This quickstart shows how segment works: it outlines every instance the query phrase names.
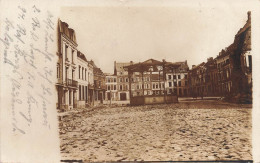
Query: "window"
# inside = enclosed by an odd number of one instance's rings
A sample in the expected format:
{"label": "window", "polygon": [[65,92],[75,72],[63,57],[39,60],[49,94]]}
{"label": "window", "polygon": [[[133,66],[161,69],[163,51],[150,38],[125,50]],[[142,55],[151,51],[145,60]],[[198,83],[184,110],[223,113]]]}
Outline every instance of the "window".
{"label": "window", "polygon": [[65,79],[67,82],[68,74],[68,67],[66,67],[65,72]]}
{"label": "window", "polygon": [[187,75],[185,73],[185,79],[187,79]]}
{"label": "window", "polygon": [[84,86],[82,84],[82,100],[84,100]]}
{"label": "window", "polygon": [[177,82],[174,82],[174,86],[177,87]]}
{"label": "window", "polygon": [[181,79],[181,77],[182,76],[178,75],[178,79]]}
{"label": "window", "polygon": [[188,81],[185,81],[185,86],[189,85],[188,84]]}
{"label": "window", "polygon": [[178,86],[181,86],[181,81],[178,81]]}
{"label": "window", "polygon": [[128,82],[128,78],[125,78],[125,82]]}
{"label": "window", "polygon": [[114,85],[114,90],[116,90],[116,85]]}
{"label": "window", "polygon": [[79,65],[79,80],[80,78],[80,71],[81,67]]}
{"label": "window", "polygon": [[84,72],[84,68],[82,66],[82,81],[84,78],[83,76]]}
{"label": "window", "polygon": [[67,56],[68,51],[68,47],[69,46],[65,45],[65,59],[67,60],[68,59]]}
{"label": "window", "polygon": [[57,64],[57,78],[60,78],[60,64]]}
{"label": "window", "polygon": [[74,81],[74,70],[72,68],[72,78]]}
{"label": "window", "polygon": [[107,89],[110,90],[110,85],[109,86],[108,84]]}
{"label": "window", "polygon": [[168,79],[171,80],[171,75],[168,75]]}
{"label": "window", "polygon": [[69,105],[71,105],[71,101],[72,97],[71,99],[72,94],[71,96],[72,92],[71,91],[67,92],[69,93]]}
{"label": "window", "polygon": [[79,85],[79,100],[81,100],[81,85]]}
{"label": "window", "polygon": [[164,83],[161,83],[161,88],[164,88]]}
{"label": "window", "polygon": [[71,52],[71,56],[72,62],[73,64],[74,59],[73,58],[74,50],[72,48]]}
{"label": "window", "polygon": [[114,78],[114,82],[116,82],[116,78]]}
{"label": "window", "polygon": [[120,86],[120,90],[123,90],[123,86],[121,84]]}
{"label": "window", "polygon": [[87,70],[85,68],[85,80],[87,80],[86,78],[87,74],[86,76],[87,73]]}
{"label": "window", "polygon": [[172,87],[172,82],[169,82],[169,87]]}
{"label": "window", "polygon": [[153,89],[155,89],[155,84],[153,82]]}
{"label": "window", "polygon": [[176,75],[173,75],[173,79],[176,79]]}
{"label": "window", "polygon": [[252,70],[252,57],[253,56],[249,55],[248,56],[249,69],[250,73]]}

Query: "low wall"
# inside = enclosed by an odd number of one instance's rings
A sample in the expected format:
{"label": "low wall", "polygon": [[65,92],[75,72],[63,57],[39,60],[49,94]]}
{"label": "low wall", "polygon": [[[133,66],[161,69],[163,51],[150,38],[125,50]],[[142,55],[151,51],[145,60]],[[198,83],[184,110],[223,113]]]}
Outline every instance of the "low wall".
{"label": "low wall", "polygon": [[170,95],[162,96],[164,95],[160,95],[158,96],[139,96],[131,97],[130,100],[130,105],[142,105],[157,104],[170,103],[174,103],[178,102],[178,97],[176,96]]}

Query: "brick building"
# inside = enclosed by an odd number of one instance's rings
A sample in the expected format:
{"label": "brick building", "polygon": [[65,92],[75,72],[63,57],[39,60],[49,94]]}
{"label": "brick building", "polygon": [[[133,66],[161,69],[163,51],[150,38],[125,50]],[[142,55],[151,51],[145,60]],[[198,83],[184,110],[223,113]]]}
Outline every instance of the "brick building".
{"label": "brick building", "polygon": [[188,79],[189,77],[189,88],[190,96],[196,97],[199,96],[220,96],[224,97],[228,100],[236,102],[241,102],[252,103],[252,68],[251,45],[251,14],[252,13],[248,12],[248,19],[246,23],[238,32],[235,37],[234,41],[231,45],[224,49],[223,48],[216,58],[209,58],[206,63],[202,63],[196,66],[192,66],[192,68],[189,72]]}

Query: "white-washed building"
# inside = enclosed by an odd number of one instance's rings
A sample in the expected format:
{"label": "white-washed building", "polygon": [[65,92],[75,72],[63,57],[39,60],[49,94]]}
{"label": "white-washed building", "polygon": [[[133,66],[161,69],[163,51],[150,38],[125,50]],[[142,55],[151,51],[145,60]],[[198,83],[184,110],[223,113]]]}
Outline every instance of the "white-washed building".
{"label": "white-washed building", "polygon": [[113,74],[105,74],[106,76],[106,95],[105,93],[106,98],[104,99],[109,100],[114,100],[112,101],[118,100],[118,96],[117,83],[117,76]]}
{"label": "white-washed building", "polygon": [[77,64],[76,66],[77,52],[77,47],[78,45],[76,39],[75,31],[72,29],[68,27],[68,24],[59,20],[58,23],[58,50],[57,54],[58,58],[57,67],[57,81],[56,85],[57,93],[58,97],[57,108],[61,110],[69,110],[73,108],[77,107],[77,100],[76,102],[77,96],[78,84],[76,74]]}

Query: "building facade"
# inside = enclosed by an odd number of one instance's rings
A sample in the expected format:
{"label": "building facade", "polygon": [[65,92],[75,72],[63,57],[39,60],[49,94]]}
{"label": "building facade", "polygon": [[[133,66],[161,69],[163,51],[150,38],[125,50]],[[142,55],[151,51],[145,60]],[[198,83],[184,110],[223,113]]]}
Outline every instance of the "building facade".
{"label": "building facade", "polygon": [[119,100],[118,96],[117,83],[117,76],[113,74],[106,74],[106,98],[104,99],[108,100],[112,100],[114,101]]}
{"label": "building facade", "polygon": [[171,68],[167,69],[166,74],[166,86],[165,84],[167,94],[174,94],[181,97],[184,96],[188,96],[188,74],[189,68],[186,60],[185,62],[181,62],[169,63],[172,65]]}
{"label": "building facade", "polygon": [[69,110],[73,108],[77,107],[77,97],[78,85],[78,81],[76,81],[76,73],[77,65],[76,67],[77,51],[77,47],[78,45],[76,39],[75,31],[72,29],[68,27],[68,24],[59,20],[58,23],[58,50],[57,54],[58,58],[57,67],[57,81],[56,85],[57,93],[58,97],[57,108],[61,110]]}
{"label": "building facade", "polygon": [[86,104],[91,102],[89,100],[89,95],[88,87],[89,83],[89,78],[88,74],[89,74],[91,69],[89,69],[89,65],[86,58],[84,54],[79,51],[77,53],[77,69],[78,69],[77,73],[78,79],[77,77],[78,83],[78,99],[78,108],[82,108],[86,107]]}
{"label": "building facade", "polygon": [[130,99],[129,92],[129,80],[128,73],[125,69],[124,71],[124,66],[127,66],[133,64],[133,62],[132,61],[128,62],[121,62],[119,63],[115,61],[114,64],[114,75],[117,76],[117,100],[125,101]]}
{"label": "building facade", "polygon": [[68,24],[59,20],[58,23],[58,48],[57,55],[58,59],[57,66],[57,80],[56,87],[58,99],[57,104],[57,108],[62,111],[70,110],[74,108],[84,108],[89,105],[93,105],[95,101],[103,101],[104,97],[105,83],[105,77],[101,69],[96,67],[93,61],[88,61],[85,55],[77,49],[78,44],[77,44],[75,31],[73,29],[69,28]]}
{"label": "building facade", "polygon": [[224,97],[228,100],[235,102],[250,103],[252,102],[252,67],[251,44],[251,14],[252,13],[248,12],[248,19],[246,23],[238,32],[235,37],[234,41],[231,45],[224,49],[223,48],[216,58],[209,58],[206,63],[202,63],[196,66],[192,66],[192,68],[189,72],[188,79],[189,77],[189,88],[190,96],[196,97],[199,96],[219,96]]}

